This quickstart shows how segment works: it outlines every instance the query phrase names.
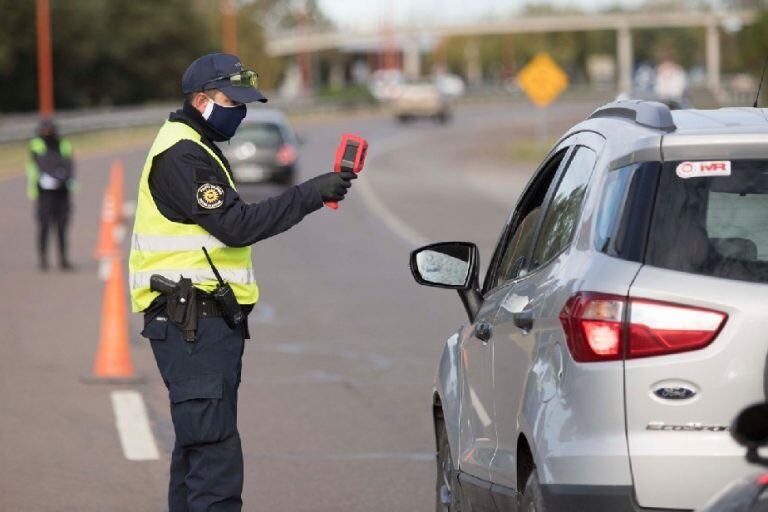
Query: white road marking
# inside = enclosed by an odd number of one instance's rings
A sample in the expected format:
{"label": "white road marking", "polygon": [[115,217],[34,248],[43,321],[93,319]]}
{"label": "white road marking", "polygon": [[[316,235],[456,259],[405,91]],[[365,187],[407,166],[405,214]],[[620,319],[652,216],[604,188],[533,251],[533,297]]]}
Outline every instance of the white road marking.
{"label": "white road marking", "polygon": [[159,453],[149,422],[146,407],[142,396],[138,391],[132,390],[112,391],[111,397],[116,424],[125,458],[132,461],[138,461],[159,460]]}
{"label": "white road marking", "polygon": [[[425,245],[429,242],[429,239],[418,232],[387,206],[380,198],[368,180],[360,179],[355,184],[355,188],[363,197],[365,205],[377,216],[396,234],[414,248]],[[406,147],[414,143],[410,138],[402,138],[396,135],[393,139],[379,143],[374,151],[373,159],[370,155],[367,160],[368,166],[380,154],[390,152],[399,147]]]}
{"label": "white road marking", "polygon": [[364,180],[360,180],[356,185],[357,190],[360,192],[367,207],[385,223],[392,231],[403,239],[414,248],[426,245],[429,240],[415,230],[385,205],[368,181]]}
{"label": "white road marking", "polygon": [[[426,245],[430,242],[429,238],[421,234],[384,203],[369,180],[361,179],[356,181],[354,187],[362,196],[367,207],[377,216],[396,234],[414,248]],[[376,166],[372,163],[381,155],[416,145],[417,141],[411,133],[401,132],[375,144],[369,151],[367,159],[367,167],[372,168],[368,172],[377,173]],[[495,125],[487,125],[476,129],[476,131],[496,131],[500,127]],[[502,199],[505,208],[510,207],[513,203],[509,201],[506,195]],[[482,190],[487,195],[492,195],[495,200],[499,200],[497,193],[492,192],[489,194],[487,190]],[[508,126],[506,122],[501,126]]]}

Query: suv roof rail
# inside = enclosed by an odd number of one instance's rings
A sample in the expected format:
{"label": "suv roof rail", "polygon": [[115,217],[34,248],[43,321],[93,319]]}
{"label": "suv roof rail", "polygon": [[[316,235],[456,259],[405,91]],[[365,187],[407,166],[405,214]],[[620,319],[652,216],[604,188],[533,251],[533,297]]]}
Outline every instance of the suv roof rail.
{"label": "suv roof rail", "polygon": [[666,105],[659,102],[640,100],[624,100],[612,102],[600,107],[591,114],[588,119],[599,118],[620,118],[629,120],[646,127],[662,130],[670,132],[676,129],[672,116],[670,108]]}

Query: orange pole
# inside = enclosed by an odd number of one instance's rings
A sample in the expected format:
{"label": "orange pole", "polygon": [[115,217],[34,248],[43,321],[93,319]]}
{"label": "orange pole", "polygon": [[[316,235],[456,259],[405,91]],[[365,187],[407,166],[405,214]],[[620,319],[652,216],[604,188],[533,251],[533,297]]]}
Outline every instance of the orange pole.
{"label": "orange pole", "polygon": [[37,0],[36,11],[38,66],[39,110],[41,117],[52,117],[54,110],[53,85],[52,55],[50,9],[48,0]]}
{"label": "orange pole", "polygon": [[222,52],[235,55],[237,54],[237,33],[236,12],[233,0],[221,0],[222,24]]}

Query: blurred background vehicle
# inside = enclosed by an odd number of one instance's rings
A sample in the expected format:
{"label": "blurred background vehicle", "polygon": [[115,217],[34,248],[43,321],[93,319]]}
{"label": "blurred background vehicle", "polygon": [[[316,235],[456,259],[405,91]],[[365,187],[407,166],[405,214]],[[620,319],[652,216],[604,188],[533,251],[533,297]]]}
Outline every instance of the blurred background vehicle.
{"label": "blurred background vehicle", "polygon": [[237,134],[227,143],[218,143],[232,167],[233,178],[236,183],[259,183],[270,182],[291,187],[295,182],[297,170],[299,139],[289,124],[283,113],[274,109],[250,109]]}
{"label": "blurred background vehicle", "polygon": [[372,72],[368,85],[370,92],[376,100],[383,102],[389,101],[397,97],[400,93],[402,88],[405,83],[405,75],[400,69],[382,69]]}
{"label": "blurred background vehicle", "polygon": [[433,82],[419,82],[402,86],[399,93],[391,102],[391,108],[394,115],[402,124],[418,118],[428,118],[444,124],[450,120],[450,108],[448,100]]}
{"label": "blurred background vehicle", "polygon": [[449,73],[442,72],[440,73],[436,73],[433,78],[435,85],[440,92],[442,94],[448,98],[455,99],[464,96],[466,92],[466,86],[462,78],[458,75]]}

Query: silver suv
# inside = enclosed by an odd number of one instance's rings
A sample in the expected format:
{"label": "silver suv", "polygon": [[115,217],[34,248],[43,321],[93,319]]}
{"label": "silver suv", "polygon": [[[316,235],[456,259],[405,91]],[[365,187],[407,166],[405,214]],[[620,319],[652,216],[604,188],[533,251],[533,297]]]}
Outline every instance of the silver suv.
{"label": "silver suv", "polygon": [[474,244],[459,242],[436,244],[416,250],[411,254],[411,269],[419,284],[457,289],[470,319],[447,340],[435,381],[434,410],[438,464],[437,510],[449,511],[602,512],[688,510],[699,507],[727,483],[752,471],[728,431],[730,422],[744,406],[764,399],[768,326],[768,110],[744,108],[672,111],[656,102],[624,101],[603,106],[564,135],[533,175],[504,228],[483,283],[479,286],[478,251]]}

